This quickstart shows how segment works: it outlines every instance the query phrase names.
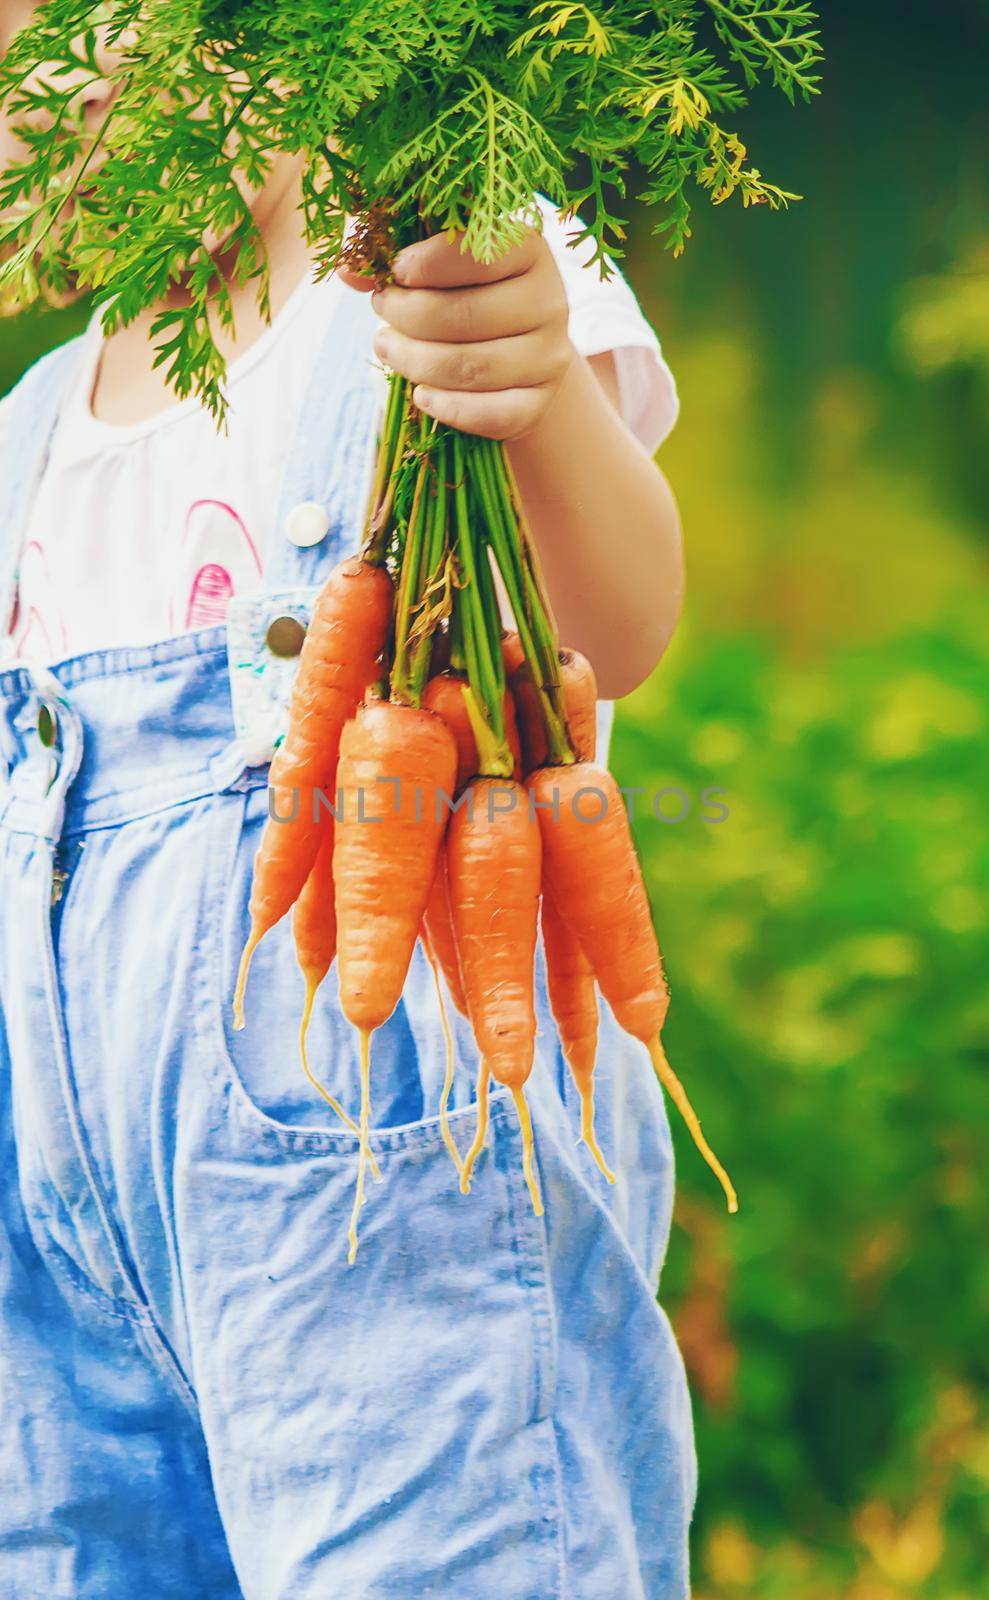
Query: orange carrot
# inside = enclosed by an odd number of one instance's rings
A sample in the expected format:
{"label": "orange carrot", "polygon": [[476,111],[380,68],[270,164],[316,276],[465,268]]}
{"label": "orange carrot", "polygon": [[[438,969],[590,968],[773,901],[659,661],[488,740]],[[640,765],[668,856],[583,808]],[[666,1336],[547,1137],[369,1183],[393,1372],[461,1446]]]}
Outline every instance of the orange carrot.
{"label": "orange carrot", "polygon": [[437,796],[453,793],[457,755],[454,737],[443,720],[427,710],[385,701],[369,701],[344,728],[336,783],[341,810],[337,821],[334,863],[340,993],[344,1013],[359,1030],[370,1033],[386,1021],[399,1001],[433,879],[448,812]]}
{"label": "orange carrot", "polygon": [[506,729],[506,737],[513,759],[513,777],[520,782],[523,773],[520,735],[518,727],[514,698],[510,690],[506,688],[504,703],[504,713]]}
{"label": "orange carrot", "polygon": [[508,631],[502,635],[501,644],[505,675],[508,679],[525,661],[524,652],[519,634],[514,631]]}
{"label": "orange carrot", "polygon": [[387,571],[352,557],[335,567],[317,599],[303,647],[289,705],[287,734],[272,760],[268,784],[274,804],[255,859],[250,905],[250,933],[241,959],[234,999],[235,1027],[244,1025],[243,1002],[251,959],[263,935],[285,915],[302,891],[318,852],[324,818],[314,819],[314,790],[332,789],[341,731],[374,676],[391,614],[392,588]]}
{"label": "orange carrot", "polygon": [[587,761],[564,767],[540,768],[527,781],[531,802],[539,818],[544,854],[544,874],[562,918],[580,940],[596,980],[623,1028],[648,1046],[656,1072],[679,1107],[703,1157],[722,1183],[730,1211],[737,1211],[737,1199],[730,1180],[704,1138],[695,1114],[661,1047],[660,1034],[668,1007],[669,997],[639,863],[633,845],[623,798],[611,772]]}
{"label": "orange carrot", "polygon": [[445,1144],[459,1172],[463,1171],[463,1164],[448,1124],[448,1105],[453,1083],[454,1063],[454,1043],[447,1016],[441,985],[441,972],[445,979],[454,1005],[461,1015],[467,1016],[466,1000],[464,996],[450,906],[445,841],[440,848],[435,876],[422,922],[421,939],[434,974],[446,1048],[446,1070],[440,1105],[441,1129]]}
{"label": "orange carrot", "polygon": [[[453,733],[457,744],[458,760],[456,791],[461,793],[468,781],[477,774],[479,767],[477,743],[464,695],[468,680],[456,674],[445,672],[431,678],[423,694],[423,705],[442,717]],[[519,737],[513,698],[506,688],[505,705],[506,737],[518,771],[520,755]]]}
{"label": "orange carrot", "polygon": [[371,701],[345,726],[341,740],[337,782],[340,811],[337,821],[334,863],[339,985],[342,1009],[360,1033],[361,1059],[360,1149],[357,1185],[350,1231],[350,1262],[357,1257],[357,1218],[363,1203],[365,1169],[369,1159],[370,1037],[390,1016],[399,1002],[435,871],[447,814],[438,797],[452,793],[458,752],[447,724],[428,710],[386,701]]}
{"label": "orange carrot", "polygon": [[449,1124],[448,1106],[454,1080],[455,1054],[454,1041],[447,1013],[442,987],[440,969],[436,959],[424,938],[424,948],[433,973],[446,1053],[446,1068],[440,1103],[441,1134],[458,1174],[462,1173],[463,1163]]}
{"label": "orange carrot", "polygon": [[453,1003],[462,1016],[467,1016],[467,1003],[464,995],[450,905],[445,843],[439,853],[437,867],[423,919],[422,932],[423,943],[431,960],[435,961],[445,978]]}
{"label": "orange carrot", "polygon": [[473,1165],[484,1142],[487,1081],[490,1074],[512,1090],[523,1131],[525,1171],[536,1214],[541,1214],[542,1204],[534,1173],[532,1132],[523,1089],[534,1061],[535,1025],[533,965],[537,926],[541,852],[539,829],[520,783],[483,777],[472,784],[468,802],[451,818],[447,850],[449,892],[464,992],[482,1064],[478,1089],[479,1123],[476,1137],[464,1164],[460,1188],[466,1193]]}
{"label": "orange carrot", "polygon": [[585,761],[564,767],[544,767],[531,774],[526,784],[541,827],[544,855],[544,874],[561,915],[580,939],[599,985],[623,1029],[646,1042],[661,1030],[668,1006],[668,993],[639,864],[633,848],[623,799],[613,775],[606,769]]}
{"label": "orange carrot", "polygon": [[[593,669],[585,657],[573,650],[560,650],[559,657],[565,710],[572,744],[578,761],[593,761],[596,745],[596,719],[597,687]],[[516,704],[525,771],[530,772],[543,765],[547,758],[546,737],[536,695],[527,667],[524,663],[511,675],[511,687]]]}
{"label": "orange carrot", "polygon": [[477,747],[463,694],[466,679],[453,673],[445,672],[430,678],[423,694],[423,706],[442,718],[454,736],[457,749],[457,766],[455,790],[458,794],[477,770]]}
{"label": "orange carrot", "polygon": [[331,818],[327,817],[315,862],[293,909],[293,927],[297,959],[306,983],[306,996],[303,1020],[303,1047],[316,993],[329,971],[336,953],[336,924],[334,900],[333,867],[334,835]]}
{"label": "orange carrot", "polygon": [[614,1175],[607,1166],[597,1141],[594,1124],[594,1074],[599,1022],[595,980],[590,964],[579,941],[561,916],[548,884],[544,881],[541,911],[549,1000],[559,1031],[562,1049],[581,1098],[582,1137],[600,1170],[609,1183],[615,1183]]}

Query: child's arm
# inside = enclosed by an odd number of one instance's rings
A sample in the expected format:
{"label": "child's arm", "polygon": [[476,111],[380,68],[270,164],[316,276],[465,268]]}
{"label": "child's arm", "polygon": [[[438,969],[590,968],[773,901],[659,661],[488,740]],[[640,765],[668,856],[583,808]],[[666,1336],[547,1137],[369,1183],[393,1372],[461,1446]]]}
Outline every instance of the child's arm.
{"label": "child's arm", "polygon": [[415,400],[428,414],[465,430],[507,441],[564,641],[588,655],[595,668],[602,697],[626,694],[649,673],[668,643],[679,611],[682,587],[680,526],[675,502],[665,478],[619,417],[612,359],[580,357],[567,336],[568,304],[558,269],[546,241],[533,232],[523,245],[489,267],[462,254],[457,243],[440,236],[410,247],[396,259],[396,283],[375,294],[375,309],[390,326],[379,331],[375,347],[382,360],[416,384]]}
{"label": "child's arm", "polygon": [[667,646],[679,615],[683,585],[681,531],[676,504],[667,479],[621,420],[612,357],[597,357],[591,362],[575,355],[540,420],[510,444],[509,450],[564,641],[581,650],[593,663],[602,697],[616,698],[629,692],[649,674]]}

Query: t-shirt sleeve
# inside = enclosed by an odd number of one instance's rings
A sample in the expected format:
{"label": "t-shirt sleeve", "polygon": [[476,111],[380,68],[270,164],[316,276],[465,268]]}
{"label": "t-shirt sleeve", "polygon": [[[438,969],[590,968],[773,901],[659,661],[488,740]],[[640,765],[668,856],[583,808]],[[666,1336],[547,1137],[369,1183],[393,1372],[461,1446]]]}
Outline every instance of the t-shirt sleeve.
{"label": "t-shirt sleeve", "polygon": [[664,358],[658,338],[645,317],[630,286],[612,263],[610,277],[602,278],[600,265],[593,262],[593,246],[589,240],[576,245],[569,242],[580,237],[580,223],[567,219],[548,202],[541,200],[543,233],[560,270],[570,307],[570,337],[576,350],[586,357],[611,352],[614,358],[623,419],[647,450],[653,453],[671,432],[678,415],[678,398],[674,378]]}

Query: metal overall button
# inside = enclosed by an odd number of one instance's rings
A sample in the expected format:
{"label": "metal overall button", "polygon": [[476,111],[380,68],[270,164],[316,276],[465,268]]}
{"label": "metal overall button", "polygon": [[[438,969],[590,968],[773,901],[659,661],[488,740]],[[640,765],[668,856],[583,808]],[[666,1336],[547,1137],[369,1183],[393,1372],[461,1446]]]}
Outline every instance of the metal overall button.
{"label": "metal overall button", "polygon": [[40,706],[37,719],[37,730],[39,741],[48,754],[48,762],[45,786],[45,794],[50,792],[58,773],[58,757],[56,749],[59,729],[57,710],[52,702],[44,701]]}
{"label": "metal overall button", "polygon": [[306,633],[306,626],[296,617],[287,614],[275,617],[269,624],[266,631],[265,640],[268,650],[275,656],[284,659],[288,659],[298,656],[301,652]]}
{"label": "metal overall button", "polygon": [[37,725],[38,736],[43,746],[50,750],[55,746],[58,730],[58,718],[54,707],[47,702],[42,704],[38,712]]}

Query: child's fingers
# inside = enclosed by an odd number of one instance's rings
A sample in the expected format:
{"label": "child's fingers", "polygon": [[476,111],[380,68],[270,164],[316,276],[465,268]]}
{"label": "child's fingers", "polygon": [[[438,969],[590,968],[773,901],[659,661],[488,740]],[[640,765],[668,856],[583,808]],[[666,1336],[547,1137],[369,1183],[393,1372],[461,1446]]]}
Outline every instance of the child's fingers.
{"label": "child's fingers", "polygon": [[373,291],[375,287],[375,280],[373,276],[360,273],[341,263],[336,267],[336,275],[349,287],[364,293]]}
{"label": "child's fingers", "polygon": [[376,313],[399,332],[414,338],[446,343],[469,343],[524,334],[540,327],[558,311],[563,318],[566,313],[565,296],[560,302],[539,292],[530,275],[520,279],[512,279],[482,287],[443,290],[403,289],[389,284],[374,295],[373,306]]}
{"label": "child's fingers", "polygon": [[406,288],[448,288],[495,283],[521,275],[532,267],[543,248],[542,236],[530,230],[522,242],[491,263],[480,263],[462,249],[463,234],[442,233],[408,246],[396,255],[393,271],[396,282]]}
{"label": "child's fingers", "polygon": [[484,392],[524,388],[559,382],[566,369],[573,351],[567,342],[545,329],[529,334],[471,344],[449,344],[410,338],[392,328],[383,328],[375,335],[374,348],[380,359],[410,381],[435,389],[460,392]]}
{"label": "child's fingers", "polygon": [[462,431],[497,440],[511,440],[528,432],[545,412],[553,391],[550,385],[516,388],[490,393],[475,393],[438,390],[418,385],[413,391],[413,401],[423,412],[439,421]]}

